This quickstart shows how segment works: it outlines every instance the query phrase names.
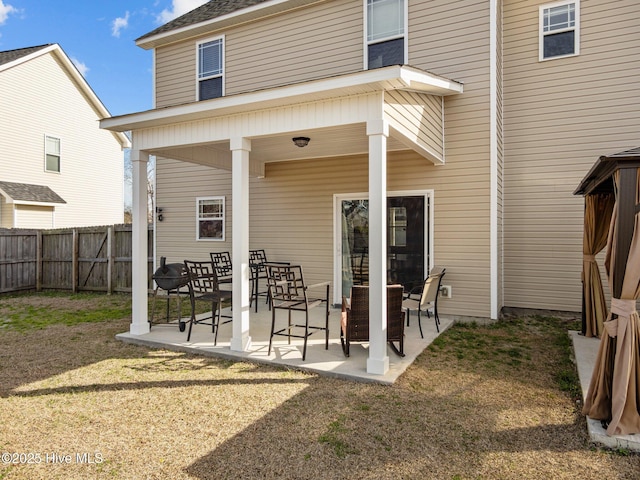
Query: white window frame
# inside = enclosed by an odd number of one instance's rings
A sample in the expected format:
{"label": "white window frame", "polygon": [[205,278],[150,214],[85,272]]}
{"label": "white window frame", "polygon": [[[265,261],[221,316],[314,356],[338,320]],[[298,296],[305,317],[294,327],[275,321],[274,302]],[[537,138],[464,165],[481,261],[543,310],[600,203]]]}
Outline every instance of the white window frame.
{"label": "white window frame", "polygon": [[[226,219],[225,196],[207,196],[205,197],[196,197],[196,241],[225,241]],[[221,236],[220,238],[212,237],[200,237],[200,221],[217,220],[222,221]],[[216,217],[206,218],[200,216],[200,202],[208,200],[217,200],[221,201],[221,217]]]}
{"label": "white window frame", "polygon": [[[44,139],[44,168],[45,172],[60,174],[61,172],[61,158],[62,154],[61,141],[61,137],[54,135],[45,134]],[[58,156],[58,170],[53,170],[47,168],[47,155]],[[57,140],[58,144],[58,153],[50,153],[48,150],[48,139]]]}
{"label": "white window frame", "polygon": [[[206,80],[214,79],[219,77],[222,78],[222,84],[221,89],[223,98],[225,95],[225,67],[226,63],[225,58],[225,47],[226,43],[224,35],[201,40],[196,43],[196,63],[195,67],[196,87],[196,91],[195,93],[196,101],[200,101],[200,82]],[[221,73],[207,76],[205,77],[200,77],[200,46],[207,43],[208,43],[220,40],[222,45],[221,52]]]}
{"label": "white window frame", "polygon": [[380,43],[391,40],[402,38],[404,39],[404,59],[403,64],[409,64],[408,49],[408,6],[409,0],[404,0],[404,10],[403,14],[404,30],[403,34],[395,35],[371,41],[368,40],[368,0],[363,0],[364,22],[363,35],[363,46],[364,56],[363,69],[365,70],[369,70],[369,57],[368,53],[370,45]]}
{"label": "white window frame", "polygon": [[[566,0],[547,4],[539,6],[539,61],[546,61],[570,57],[576,56],[580,54],[580,0]],[[574,3],[575,7],[575,25],[572,27],[544,32],[544,15],[546,11],[552,8],[569,5]],[[549,57],[544,57],[544,36],[561,33],[574,30],[574,53]]]}

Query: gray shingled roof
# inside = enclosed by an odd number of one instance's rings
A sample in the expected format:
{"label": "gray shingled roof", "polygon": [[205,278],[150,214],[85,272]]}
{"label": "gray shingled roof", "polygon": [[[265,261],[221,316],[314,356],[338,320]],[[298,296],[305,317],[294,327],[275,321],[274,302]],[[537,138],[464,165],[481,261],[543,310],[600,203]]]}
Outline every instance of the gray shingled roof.
{"label": "gray shingled roof", "polygon": [[51,45],[51,44],[37,46],[24,48],[0,52],[0,65],[11,62],[20,58],[28,55],[39,50],[47,47]]}
{"label": "gray shingled roof", "polygon": [[13,200],[22,201],[48,203],[67,203],[63,199],[50,188],[46,186],[26,184],[0,181],[0,189]]}
{"label": "gray shingled roof", "polygon": [[212,0],[199,7],[173,20],[150,32],[136,39],[137,41],[162,33],[203,22],[264,2],[268,0]]}

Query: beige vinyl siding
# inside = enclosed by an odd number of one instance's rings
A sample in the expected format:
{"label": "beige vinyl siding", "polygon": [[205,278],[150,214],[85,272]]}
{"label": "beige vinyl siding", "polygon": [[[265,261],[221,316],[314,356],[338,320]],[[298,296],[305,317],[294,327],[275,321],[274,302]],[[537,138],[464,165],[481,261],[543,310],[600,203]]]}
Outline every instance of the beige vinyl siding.
{"label": "beige vinyl siding", "polygon": [[443,134],[443,121],[442,117],[443,103],[442,97],[419,94],[415,92],[401,91],[392,91],[385,94],[385,103],[384,112],[390,119],[390,124],[410,139],[414,139],[420,144],[429,149],[439,159],[443,159],[444,155]]}
{"label": "beige vinyl siding", "polygon": [[453,298],[441,300],[448,310],[461,315],[487,317],[490,313],[490,165],[489,40],[489,3],[483,0],[431,1],[409,2],[409,63],[414,66],[464,83],[464,94],[444,98],[444,141],[445,163],[444,167],[435,167],[438,188],[435,195],[435,262],[448,268],[442,283],[453,286]]}
{"label": "beige vinyl siding", "polygon": [[504,79],[505,165],[505,266],[505,306],[580,311],[581,305],[583,198],[571,195],[579,182],[599,156],[639,146],[640,109],[636,108],[640,100],[640,65],[637,61],[640,40],[635,19],[640,18],[640,3],[633,1],[603,1],[581,0],[580,5],[580,56],[538,62],[538,8],[541,2],[504,0]]}
{"label": "beige vinyl siding", "polygon": [[4,197],[0,195],[0,228],[14,228],[13,221],[14,223],[13,210],[13,204],[7,203]]}
{"label": "beige vinyl siding", "polygon": [[156,75],[155,82],[156,108],[189,103],[196,101],[196,84],[197,80],[196,61],[196,41],[189,41],[155,49]]}
{"label": "beige vinyl siding", "polygon": [[[99,225],[119,223],[123,221],[123,198],[124,180],[123,153],[118,142],[111,132],[99,128],[99,117],[75,84],[52,54],[46,54],[14,67],[0,72],[0,91],[4,92],[0,106],[0,144],[3,154],[0,158],[0,178],[4,181],[48,186],[68,203],[55,206],[56,227],[69,227]],[[45,172],[44,156],[45,135],[60,138],[61,154],[61,173]]]}
{"label": "beige vinyl siding", "polygon": [[16,215],[16,224],[14,228],[38,228],[36,229],[59,227],[56,224],[54,215],[54,208],[46,206],[19,205],[15,205]]}
{"label": "beige vinyl siding", "polygon": [[156,104],[158,108],[196,101],[196,42],[224,34],[225,38],[225,61],[224,70],[225,94],[229,95],[363,70],[363,5],[361,1],[345,0],[336,0],[315,5],[269,18],[161,48],[156,49]]}
{"label": "beige vinyl siding", "polygon": [[305,81],[359,71],[363,69],[363,2],[356,0],[336,0],[318,4],[280,16],[268,18],[260,22],[245,25],[229,33],[227,45],[228,73],[227,93],[231,94]]}

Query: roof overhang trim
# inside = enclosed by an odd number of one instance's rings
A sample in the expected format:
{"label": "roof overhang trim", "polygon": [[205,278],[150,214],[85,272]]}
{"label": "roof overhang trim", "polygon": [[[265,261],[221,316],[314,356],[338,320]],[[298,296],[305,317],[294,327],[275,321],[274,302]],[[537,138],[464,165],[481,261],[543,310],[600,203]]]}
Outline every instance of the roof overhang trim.
{"label": "roof overhang trim", "polygon": [[463,84],[408,66],[391,66],[383,68],[321,79],[307,82],[240,94],[204,101],[146,111],[103,119],[100,123],[101,128],[118,132],[148,128],[220,116],[229,115],[311,101],[392,90],[406,90],[435,95],[450,95],[463,93]]}

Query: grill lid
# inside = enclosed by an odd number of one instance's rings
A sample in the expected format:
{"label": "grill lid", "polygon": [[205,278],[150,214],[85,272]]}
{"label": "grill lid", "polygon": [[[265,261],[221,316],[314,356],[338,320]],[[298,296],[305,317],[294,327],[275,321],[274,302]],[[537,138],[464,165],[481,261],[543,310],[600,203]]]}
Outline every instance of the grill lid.
{"label": "grill lid", "polygon": [[176,289],[189,283],[189,277],[188,272],[184,264],[178,263],[166,264],[166,257],[161,257],[160,267],[154,272],[153,277],[158,287],[167,290],[171,290]]}

